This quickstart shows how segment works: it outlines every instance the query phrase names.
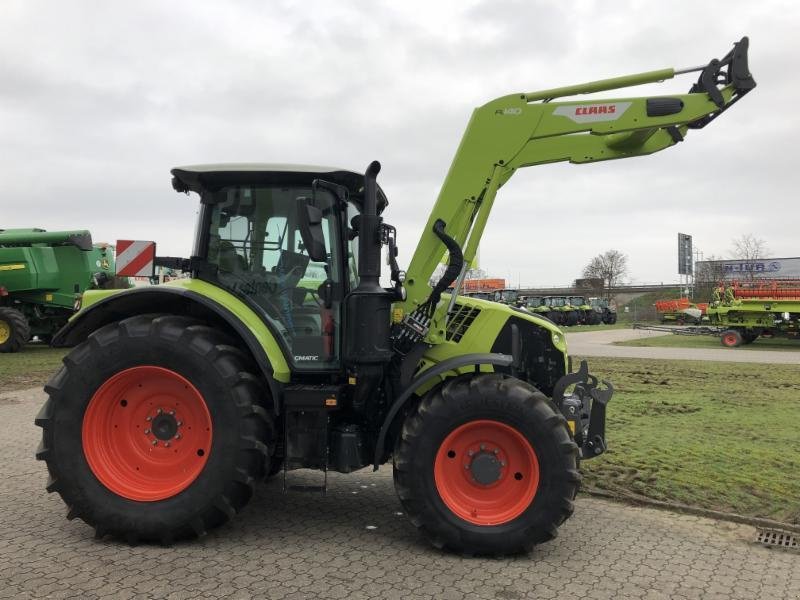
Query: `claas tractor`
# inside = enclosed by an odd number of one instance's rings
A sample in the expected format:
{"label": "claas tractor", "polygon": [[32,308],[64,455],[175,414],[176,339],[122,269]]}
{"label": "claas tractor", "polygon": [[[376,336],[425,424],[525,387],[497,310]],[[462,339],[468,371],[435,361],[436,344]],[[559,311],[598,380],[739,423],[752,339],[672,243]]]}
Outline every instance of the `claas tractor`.
{"label": "claas tractor", "polygon": [[[199,218],[191,257],[159,257],[156,263],[189,274],[168,284],[119,292],[87,292],[81,310],[57,335],[53,343],[73,348],[45,388],[48,397],[35,420],[44,432],[36,455],[48,465],[47,491],[59,493],[68,507],[68,518],[81,518],[101,536],[163,543],[198,536],[234,517],[245,507],[259,481],[277,475],[290,490],[298,469],[314,469],[324,491],[328,471],[347,473],[389,463],[400,502],[411,523],[435,546],[462,553],[495,555],[524,551],[551,538],[572,513],[580,482],[579,462],[597,457],[606,450],[605,416],[613,388],[590,374],[585,361],[573,370],[562,331],[548,320],[516,308],[459,294],[500,189],[519,168],[559,161],[581,164],[646,155],[677,145],[692,130],[701,129],[755,86],[748,70],[746,37],[723,59],[697,68],[699,79],[688,94],[569,100],[558,99],[667,80],[686,70],[667,69],[495,99],[475,110],[405,273],[399,266],[396,229],[386,222],[388,200],[376,181],[381,166],[375,161],[362,173],[337,168],[272,164],[219,164],[173,168],[174,190],[199,196]],[[388,255],[391,286],[381,285],[382,250]],[[430,281],[447,251],[449,264],[437,282]]]}
{"label": "claas tractor", "polygon": [[114,283],[114,250],[106,244],[93,244],[90,233],[86,230],[64,231],[48,231],[36,228],[0,230],[0,353],[17,352],[35,335],[39,340],[49,343],[56,332],[66,324],[85,290],[109,286]]}

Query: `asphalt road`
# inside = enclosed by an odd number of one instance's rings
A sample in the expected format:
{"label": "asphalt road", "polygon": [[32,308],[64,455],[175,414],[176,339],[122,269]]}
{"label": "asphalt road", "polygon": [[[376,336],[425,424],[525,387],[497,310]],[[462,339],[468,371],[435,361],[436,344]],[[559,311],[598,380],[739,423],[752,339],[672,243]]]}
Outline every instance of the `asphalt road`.
{"label": "asphalt road", "polygon": [[44,396],[38,389],[0,394],[0,460],[4,482],[0,490],[0,598],[288,598],[429,598],[442,599],[477,598],[511,600],[530,598],[685,600],[797,600],[800,596],[800,554],[754,545],[754,528],[580,497],[573,517],[562,527],[560,537],[527,555],[500,559],[467,558],[435,551],[423,541],[403,515],[393,489],[390,470],[331,476],[329,494],[282,493],[279,480],[264,485],[249,506],[230,524],[197,541],[166,547],[144,545],[135,547],[107,540],[95,541],[90,528],[78,520],[67,522],[60,497],[45,493],[45,466],[33,458],[40,431],[32,422]]}
{"label": "asphalt road", "polygon": [[722,348],[717,349],[617,346],[614,342],[666,335],[662,332],[627,329],[615,329],[585,332],[570,332],[566,334],[568,349],[571,355],[585,357],[597,356],[602,357],[614,357],[734,362],[781,364],[800,364],[800,352],[744,349],[738,348]]}

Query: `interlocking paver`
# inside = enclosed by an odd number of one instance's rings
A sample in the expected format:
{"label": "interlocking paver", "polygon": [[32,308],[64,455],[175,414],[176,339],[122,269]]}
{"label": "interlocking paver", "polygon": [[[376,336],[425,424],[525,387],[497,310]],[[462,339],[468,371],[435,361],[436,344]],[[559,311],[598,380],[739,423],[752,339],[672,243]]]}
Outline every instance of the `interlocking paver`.
{"label": "interlocking paver", "polygon": [[330,474],[328,496],[282,492],[279,480],[264,484],[241,516],[199,541],[179,543],[169,548],[145,545],[134,547],[108,540],[94,541],[92,530],[80,521],[66,522],[61,499],[44,491],[45,467],[32,458],[41,431],[32,422],[44,396],[37,389],[0,394],[0,562],[0,598],[169,598],[177,600],[204,598],[345,598],[354,600],[384,598],[486,599],[499,600],[573,598],[577,600],[630,599],[800,600],[800,554],[762,548],[750,542],[754,532],[750,527],[624,505],[586,497],[579,498],[575,515],[562,527],[558,539],[536,548],[530,555],[498,559],[468,558],[442,553],[429,546],[400,512],[389,469],[346,476]]}

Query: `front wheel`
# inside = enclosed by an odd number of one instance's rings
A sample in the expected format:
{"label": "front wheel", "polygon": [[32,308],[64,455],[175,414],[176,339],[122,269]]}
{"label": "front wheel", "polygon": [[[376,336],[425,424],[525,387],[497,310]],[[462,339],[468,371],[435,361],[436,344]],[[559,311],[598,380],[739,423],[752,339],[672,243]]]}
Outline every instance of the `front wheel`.
{"label": "front wheel", "polygon": [[30,338],[30,328],[28,322],[23,313],[13,308],[7,307],[0,307],[0,353],[7,353],[16,352],[20,350]]}
{"label": "front wheel", "polygon": [[409,518],[435,546],[469,554],[507,554],[525,551],[556,536],[558,526],[571,515],[580,480],[577,464],[577,447],[571,439],[564,418],[557,414],[545,396],[521,381],[495,374],[458,377],[427,394],[416,410],[406,419],[394,453],[394,477],[397,493]]}
{"label": "front wheel", "polygon": [[255,482],[269,470],[269,447],[274,444],[274,431],[269,414],[259,405],[266,393],[258,379],[247,371],[248,360],[222,333],[183,316],[135,316],[99,329],[65,358],[63,369],[45,386],[49,397],[35,421],[44,431],[36,457],[46,461],[50,477],[46,490],[59,493],[69,508],[68,518],[78,517],[95,528],[98,536],[109,534],[131,542],[156,541],[167,544],[175,539],[198,536],[236,515],[251,497]]}

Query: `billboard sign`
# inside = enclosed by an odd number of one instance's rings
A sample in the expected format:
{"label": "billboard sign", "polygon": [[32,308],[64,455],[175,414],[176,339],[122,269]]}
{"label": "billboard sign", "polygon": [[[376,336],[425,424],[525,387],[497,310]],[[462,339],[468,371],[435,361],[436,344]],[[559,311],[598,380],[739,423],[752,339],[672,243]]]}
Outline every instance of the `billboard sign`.
{"label": "billboard sign", "polygon": [[693,263],[692,236],[687,234],[678,233],[678,273],[682,275],[693,275]]}
{"label": "billboard sign", "polygon": [[711,272],[724,273],[725,279],[762,278],[780,279],[785,278],[800,278],[800,257],[792,258],[777,258],[746,260],[701,261],[697,263],[698,271],[702,269]]}

